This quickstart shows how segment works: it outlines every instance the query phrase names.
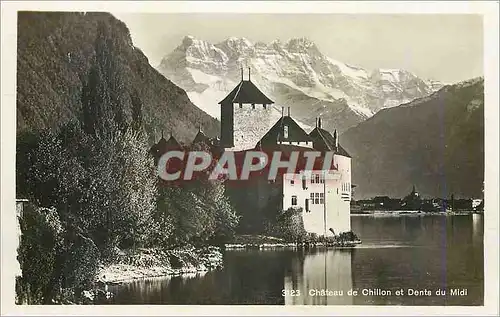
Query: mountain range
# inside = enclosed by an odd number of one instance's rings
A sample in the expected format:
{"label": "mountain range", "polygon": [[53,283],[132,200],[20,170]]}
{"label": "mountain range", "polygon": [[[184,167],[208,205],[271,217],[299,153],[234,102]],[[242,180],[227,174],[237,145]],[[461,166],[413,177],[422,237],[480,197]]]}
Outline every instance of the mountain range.
{"label": "mountain range", "polygon": [[[215,118],[219,118],[220,112],[217,103],[231,91],[243,77],[247,79],[250,75],[252,81],[275,102],[276,116],[281,116],[281,106],[290,107],[293,115],[304,127],[314,127],[316,117],[321,116],[325,127],[331,130],[336,129],[341,132],[365,120],[381,109],[395,106],[430,94],[443,86],[440,82],[422,79],[408,71],[396,69],[376,69],[371,71],[337,61],[323,54],[315,44],[306,38],[296,38],[283,43],[277,40],[267,44],[259,42],[253,43],[244,38],[232,37],[219,43],[213,44],[187,35],[177,47],[163,58],[157,69],[176,84],[185,90],[193,103]],[[244,70],[243,76],[240,69]]]}
{"label": "mountain range", "polygon": [[353,183],[357,185],[355,199],[386,195],[394,197],[403,197],[410,192],[414,184],[422,196],[448,198],[453,194],[457,198],[481,198],[484,178],[484,79],[480,77],[453,85],[449,85],[430,95],[396,107],[382,110],[370,118],[342,134],[339,141],[352,156],[352,173]]}

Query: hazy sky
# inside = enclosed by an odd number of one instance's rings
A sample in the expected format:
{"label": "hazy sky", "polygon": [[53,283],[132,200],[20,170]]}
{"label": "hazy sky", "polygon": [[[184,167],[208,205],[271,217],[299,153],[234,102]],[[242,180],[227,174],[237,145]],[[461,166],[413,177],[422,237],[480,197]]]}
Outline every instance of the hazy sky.
{"label": "hazy sky", "polygon": [[340,61],[369,69],[380,68],[400,68],[408,70],[423,78],[434,79],[451,83],[483,75],[483,30],[481,15],[409,14],[390,15],[360,14],[229,14],[205,13],[201,14],[172,14],[126,13],[122,14],[114,12],[115,16],[126,23],[130,30],[135,44],[147,55],[152,65],[157,66],[162,58],[180,44],[183,37],[189,35],[214,43],[219,42],[231,36],[244,37],[253,42],[260,41],[268,43],[276,39],[286,41],[291,38],[306,37],[313,41],[325,55]]}

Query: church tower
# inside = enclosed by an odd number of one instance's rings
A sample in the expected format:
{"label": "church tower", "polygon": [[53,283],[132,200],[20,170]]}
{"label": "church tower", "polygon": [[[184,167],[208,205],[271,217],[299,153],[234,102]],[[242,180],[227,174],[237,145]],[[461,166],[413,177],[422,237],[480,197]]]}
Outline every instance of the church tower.
{"label": "church tower", "polygon": [[241,69],[241,81],[223,100],[218,103],[221,105],[221,146],[230,150],[243,150],[253,148],[266,132],[269,127],[268,121],[271,121],[271,105],[275,103],[257,88],[250,78],[250,67],[248,73],[248,80],[244,80],[243,75],[243,69]]}

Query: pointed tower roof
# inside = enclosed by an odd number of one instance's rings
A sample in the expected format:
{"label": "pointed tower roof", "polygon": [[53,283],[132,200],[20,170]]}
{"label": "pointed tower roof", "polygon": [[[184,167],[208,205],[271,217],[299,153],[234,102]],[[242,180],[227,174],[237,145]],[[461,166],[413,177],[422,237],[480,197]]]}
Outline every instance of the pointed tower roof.
{"label": "pointed tower roof", "polygon": [[274,104],[274,102],[269,98],[252,83],[250,79],[250,72],[248,80],[243,80],[243,75],[240,83],[221,101],[218,103],[220,104],[228,102],[236,103],[259,104]]}
{"label": "pointed tower roof", "polygon": [[167,140],[165,139],[163,130],[162,129],[161,136],[161,137],[157,144],[157,146],[162,146],[166,144],[167,144]]}
{"label": "pointed tower roof", "polygon": [[175,139],[171,132],[168,140],[164,138],[163,131],[162,132],[162,136],[156,145],[156,149],[157,151],[160,155],[164,153],[169,150],[178,149],[182,148],[182,147],[179,142]]}
{"label": "pointed tower roof", "polygon": [[169,139],[165,139],[164,135],[162,130],[162,135],[159,141],[151,147],[150,152],[155,158],[155,160],[156,160],[162,155],[168,151],[171,150],[178,150],[182,149],[182,147],[180,143],[171,135]]}
{"label": "pointed tower roof", "polygon": [[203,142],[208,144],[210,140],[200,129],[193,140],[192,144]]}
{"label": "pointed tower roof", "polygon": [[170,149],[174,149],[181,148],[181,146],[179,142],[175,139],[173,135],[171,135],[169,139],[166,142],[167,147]]}

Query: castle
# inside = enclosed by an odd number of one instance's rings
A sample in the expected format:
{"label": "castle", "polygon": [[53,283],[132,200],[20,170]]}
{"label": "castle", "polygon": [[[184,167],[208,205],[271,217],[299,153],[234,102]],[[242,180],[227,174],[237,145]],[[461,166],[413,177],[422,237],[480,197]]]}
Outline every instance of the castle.
{"label": "castle", "polygon": [[[221,108],[221,128],[220,139],[210,139],[204,135],[200,129],[193,142],[209,142],[212,147],[215,143],[223,151],[233,151],[239,153],[256,149],[266,151],[279,151],[283,153],[299,152],[303,155],[307,152],[319,153],[320,157],[325,157],[327,153],[333,153],[333,166],[328,169],[300,170],[293,173],[285,173],[280,176],[281,193],[282,197],[281,206],[282,210],[295,209],[302,209],[302,215],[305,231],[322,236],[326,236],[351,231],[350,214],[351,188],[351,157],[339,143],[339,139],[336,129],[333,134],[322,128],[321,118],[317,119],[315,128],[308,134],[291,116],[289,107],[286,116],[282,106],[282,115],[269,130],[273,101],[260,91],[250,79],[250,72],[248,80],[244,80],[242,72],[241,82],[219,103]],[[159,143],[153,146],[152,151],[161,153],[163,148],[170,144],[178,145],[172,135],[168,141],[162,137]]]}

